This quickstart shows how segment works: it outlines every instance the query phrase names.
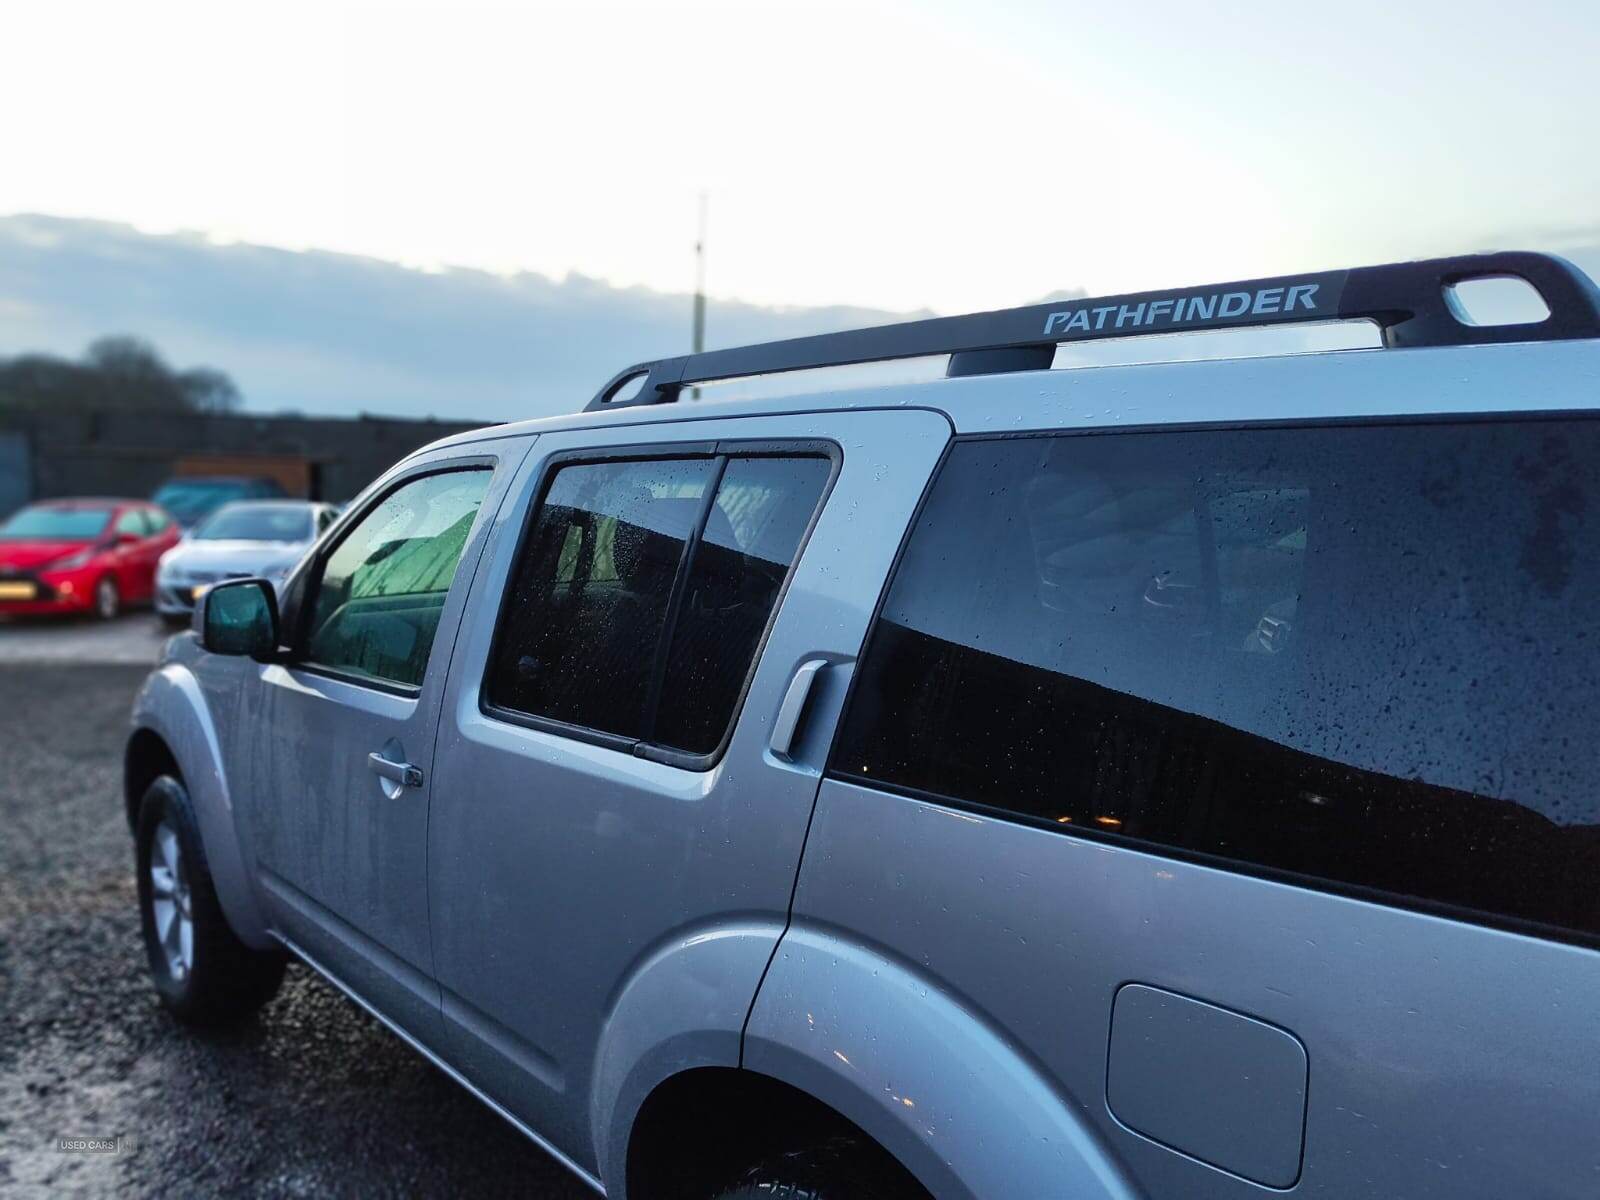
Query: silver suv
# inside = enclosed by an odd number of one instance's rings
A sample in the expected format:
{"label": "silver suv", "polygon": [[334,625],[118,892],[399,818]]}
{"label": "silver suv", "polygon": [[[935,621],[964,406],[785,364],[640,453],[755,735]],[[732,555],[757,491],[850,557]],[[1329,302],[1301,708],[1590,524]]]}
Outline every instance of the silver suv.
{"label": "silver suv", "polygon": [[[235,1019],[269,1000],[291,955],[322,973],[596,1189],[629,1200],[1124,1197],[1593,1197],[1600,1189],[1600,419],[1600,301],[1588,279],[1558,259],[1508,253],[1040,306],[664,360],[619,374],[583,413],[458,435],[405,459],[355,502],[283,586],[229,581],[206,593],[200,632],[177,636],[137,700],[125,778],[150,968],[165,1005],[188,1022]],[[1373,321],[1383,349],[1050,372],[1059,342],[1330,318]],[[686,388],[718,379],[949,353],[945,381],[780,399],[677,402]],[[1535,287],[1549,312],[1530,324],[1464,321],[1457,286],[1509,274]]]}

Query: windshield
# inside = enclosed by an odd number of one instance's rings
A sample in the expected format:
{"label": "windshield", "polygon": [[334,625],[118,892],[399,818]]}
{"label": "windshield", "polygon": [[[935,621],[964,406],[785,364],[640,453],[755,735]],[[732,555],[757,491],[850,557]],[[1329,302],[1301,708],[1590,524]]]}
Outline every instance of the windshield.
{"label": "windshield", "polygon": [[233,504],[221,509],[199,526],[192,537],[197,540],[240,540],[289,542],[307,540],[312,536],[312,520],[310,511],[300,507],[276,505]]}
{"label": "windshield", "polygon": [[167,510],[182,523],[191,524],[227,502],[247,494],[245,484],[233,481],[182,481],[167,484],[160,488],[152,498],[154,502]]}
{"label": "windshield", "polygon": [[98,536],[108,523],[112,510],[108,508],[42,506],[22,509],[0,525],[0,539],[13,540],[87,540]]}

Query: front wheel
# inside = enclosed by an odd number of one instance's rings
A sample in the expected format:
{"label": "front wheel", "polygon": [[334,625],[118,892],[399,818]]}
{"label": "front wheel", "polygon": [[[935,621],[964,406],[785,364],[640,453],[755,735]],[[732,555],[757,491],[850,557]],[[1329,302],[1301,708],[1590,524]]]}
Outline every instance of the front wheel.
{"label": "front wheel", "polygon": [[199,1025],[226,1023],[249,1016],[274,996],[281,983],[286,961],[282,954],[252,950],[237,939],[224,917],[210,876],[192,805],[181,781],[164,775],[150,785],[141,802],[135,840],[137,879],[142,929],[150,973],[162,1003],[182,1022]]}
{"label": "front wheel", "polygon": [[121,596],[114,578],[108,575],[102,577],[96,584],[93,595],[94,611],[96,617],[102,620],[111,620],[119,615],[121,608]]}

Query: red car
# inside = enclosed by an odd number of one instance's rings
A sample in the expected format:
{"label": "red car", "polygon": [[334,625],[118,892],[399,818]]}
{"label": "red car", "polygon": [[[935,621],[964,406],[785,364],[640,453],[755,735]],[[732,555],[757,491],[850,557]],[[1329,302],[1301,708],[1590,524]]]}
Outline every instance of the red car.
{"label": "red car", "polygon": [[153,597],[156,566],[162,554],[180,539],[180,528],[164,510],[146,501],[110,499],[64,499],[39,502],[22,508],[0,524],[0,615],[91,613],[103,619],[113,618],[128,604],[148,603]]}

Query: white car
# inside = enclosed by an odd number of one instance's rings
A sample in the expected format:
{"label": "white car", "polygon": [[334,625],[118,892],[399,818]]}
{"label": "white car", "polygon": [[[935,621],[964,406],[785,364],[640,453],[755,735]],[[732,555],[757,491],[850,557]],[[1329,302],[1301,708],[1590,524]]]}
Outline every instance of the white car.
{"label": "white car", "polygon": [[334,521],[338,511],[334,505],[297,500],[238,501],[219,508],[162,557],[157,570],[155,608],[172,625],[188,624],[197,598],[211,585],[227,578],[260,577],[280,582],[315,540]]}

